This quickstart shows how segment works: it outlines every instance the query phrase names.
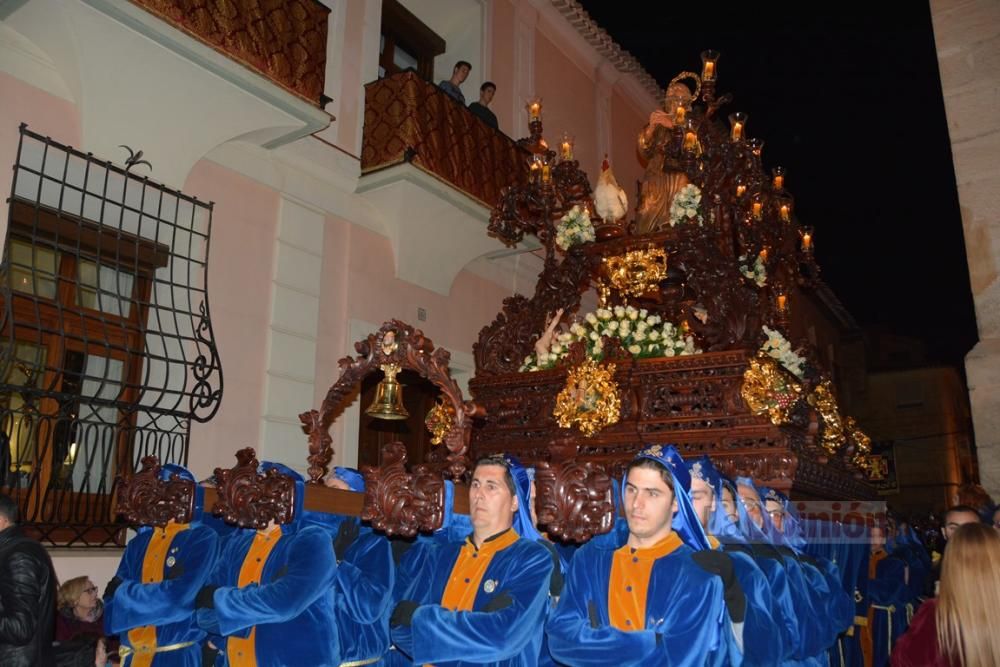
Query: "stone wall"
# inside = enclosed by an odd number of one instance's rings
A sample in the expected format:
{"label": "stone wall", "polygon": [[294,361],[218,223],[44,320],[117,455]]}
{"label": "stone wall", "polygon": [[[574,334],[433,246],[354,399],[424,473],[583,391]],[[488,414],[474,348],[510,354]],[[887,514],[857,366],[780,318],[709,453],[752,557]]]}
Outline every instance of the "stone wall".
{"label": "stone wall", "polygon": [[1000,499],[1000,114],[996,111],[1000,103],[1000,3],[995,0],[932,0],[931,9],[957,183],[980,341],[966,357],[966,368],[982,484],[995,499]]}

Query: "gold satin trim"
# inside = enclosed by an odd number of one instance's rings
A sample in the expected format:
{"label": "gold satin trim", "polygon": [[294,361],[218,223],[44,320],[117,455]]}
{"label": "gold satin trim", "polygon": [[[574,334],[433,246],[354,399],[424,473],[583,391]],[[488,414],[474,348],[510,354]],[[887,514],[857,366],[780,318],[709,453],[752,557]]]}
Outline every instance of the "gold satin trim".
{"label": "gold satin trim", "polygon": [[[237,586],[242,588],[251,584],[259,584],[262,573],[271,552],[283,535],[281,528],[276,528],[270,531],[257,531],[253,541],[244,559],[238,578]],[[228,661],[231,667],[257,667],[255,643],[256,626],[253,626],[247,638],[241,638],[233,636],[227,638],[226,652]]]}
{"label": "gold satin trim", "polygon": [[146,653],[150,654],[173,651],[183,649],[194,645],[195,641],[188,641],[162,646],[158,646],[154,648],[142,648],[137,650],[125,645],[120,645],[118,651],[120,658],[123,660],[128,656],[133,654]]}
{"label": "gold satin trim", "polygon": [[[179,524],[175,522],[170,522],[162,527],[155,527],[143,558],[140,584],[149,584],[162,583],[166,564],[169,557],[171,545],[176,535],[188,529],[190,524]],[[131,649],[135,656],[132,661],[132,667],[150,667],[153,656],[157,651],[157,639],[156,624],[132,628],[127,634]]]}
{"label": "gold satin trim", "polygon": [[351,661],[340,663],[339,667],[362,667],[366,665],[374,664],[380,660],[380,657],[376,657],[368,659],[361,660]]}

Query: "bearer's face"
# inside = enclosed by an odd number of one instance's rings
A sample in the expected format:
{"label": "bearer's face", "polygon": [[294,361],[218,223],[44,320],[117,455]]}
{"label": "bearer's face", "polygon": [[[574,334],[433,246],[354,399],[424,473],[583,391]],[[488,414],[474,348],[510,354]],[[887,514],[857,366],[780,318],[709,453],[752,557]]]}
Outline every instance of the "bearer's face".
{"label": "bearer's face", "polygon": [[738,485],[737,492],[745,506],[749,517],[758,527],[763,527],[763,522],[761,504],[758,496],[755,490],[745,485]]}
{"label": "bearer's face", "polygon": [[942,533],[946,540],[950,540],[956,530],[962,525],[969,523],[979,523],[979,518],[975,513],[967,511],[951,511],[946,514],[945,519],[945,523],[942,529]]}
{"label": "bearer's face", "polygon": [[636,467],[629,470],[624,493],[624,506],[630,533],[643,540],[666,537],[672,529],[672,518],[677,509],[677,504],[672,490],[664,480],[659,470],[641,467]]}
{"label": "bearer's face", "polygon": [[513,513],[518,509],[517,498],[511,492],[505,479],[507,472],[503,466],[495,465],[480,465],[475,469],[469,490],[470,518],[473,527],[487,535],[496,534],[511,527],[513,522]]}
{"label": "bearer's face", "polygon": [[703,528],[707,529],[710,516],[716,510],[716,501],[713,488],[704,480],[697,478],[692,478],[690,496],[694,510]]}
{"label": "bearer's face", "polygon": [[784,508],[780,502],[773,500],[767,500],[765,503],[766,509],[772,523],[779,532],[783,532]]}
{"label": "bearer's face", "polygon": [[731,489],[724,485],[722,489],[722,506],[727,516],[733,524],[738,524],[739,517],[734,495]]}

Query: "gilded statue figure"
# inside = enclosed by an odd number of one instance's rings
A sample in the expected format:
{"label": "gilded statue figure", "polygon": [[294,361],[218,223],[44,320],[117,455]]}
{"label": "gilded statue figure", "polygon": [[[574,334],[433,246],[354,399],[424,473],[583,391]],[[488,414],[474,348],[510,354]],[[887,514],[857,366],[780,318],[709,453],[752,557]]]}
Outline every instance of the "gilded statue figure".
{"label": "gilded statue figure", "polygon": [[668,87],[665,99],[665,110],[657,109],[652,112],[647,124],[638,136],[638,152],[645,165],[645,172],[640,188],[640,202],[636,222],[636,233],[643,234],[662,230],[669,225],[669,212],[674,196],[690,182],[686,174],[678,167],[670,164],[668,157],[672,142],[677,140],[673,130],[675,123],[674,111],[679,104],[689,110],[693,96],[688,86],[675,80]]}

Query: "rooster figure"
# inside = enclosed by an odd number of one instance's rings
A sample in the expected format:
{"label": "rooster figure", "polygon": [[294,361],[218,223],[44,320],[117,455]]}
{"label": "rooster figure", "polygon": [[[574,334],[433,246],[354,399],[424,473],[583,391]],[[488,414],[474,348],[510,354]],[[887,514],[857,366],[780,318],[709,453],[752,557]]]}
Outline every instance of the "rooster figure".
{"label": "rooster figure", "polygon": [[617,182],[606,155],[602,165],[602,170],[598,178],[598,183],[594,189],[593,196],[596,211],[606,224],[612,224],[626,215],[628,208],[628,203],[626,193]]}

